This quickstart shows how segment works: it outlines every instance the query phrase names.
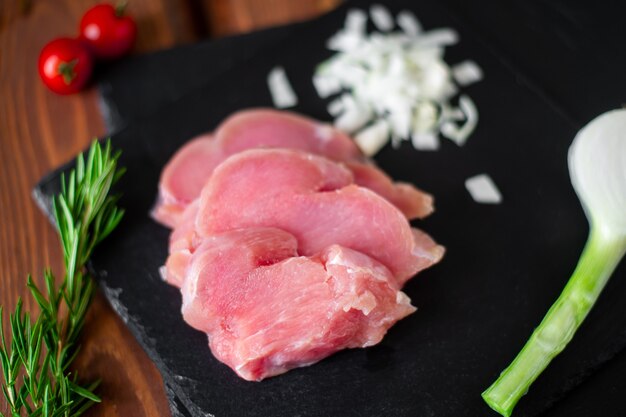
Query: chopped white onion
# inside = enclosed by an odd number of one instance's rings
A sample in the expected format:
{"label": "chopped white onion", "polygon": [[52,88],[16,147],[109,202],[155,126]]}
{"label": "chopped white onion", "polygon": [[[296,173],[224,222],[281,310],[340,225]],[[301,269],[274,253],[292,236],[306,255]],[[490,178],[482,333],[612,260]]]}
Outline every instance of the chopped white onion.
{"label": "chopped white onion", "polygon": [[361,39],[360,35],[358,33],[346,32],[340,32],[335,35],[328,40],[327,44],[327,48],[331,50],[342,52],[351,50],[359,46]]}
{"label": "chopped white onion", "polygon": [[463,146],[469,136],[474,130],[478,122],[478,112],[472,100],[467,96],[464,95],[460,97],[459,102],[460,110],[465,114],[465,123],[460,127],[454,123],[449,121],[442,124],[441,129],[441,133],[459,146]]}
{"label": "chopped white onion", "polygon": [[268,75],[267,81],[274,105],[277,108],[286,108],[295,106],[298,102],[297,97],[290,84],[287,78],[285,71],[283,67],[278,66],[273,68]]}
{"label": "chopped white onion", "polygon": [[425,98],[436,100],[448,96],[449,92],[449,86],[454,85],[450,83],[450,72],[448,67],[443,61],[434,61],[423,70],[422,78],[421,92]]}
{"label": "chopped white onion", "polygon": [[433,47],[440,47],[452,45],[456,44],[458,41],[458,36],[457,32],[449,28],[438,29],[432,30],[422,34],[416,41],[422,48]]}
{"label": "chopped white onion", "polygon": [[344,97],[343,103],[344,107],[344,111],[335,121],[335,127],[349,134],[355,132],[366,124],[371,119],[372,113],[370,109],[362,104],[357,102],[349,96],[348,97]]}
{"label": "chopped white onion", "polygon": [[345,30],[348,32],[352,32],[365,33],[366,29],[367,21],[367,14],[363,10],[359,9],[352,9],[348,11],[345,23]]}
{"label": "chopped white onion", "polygon": [[415,149],[425,151],[433,151],[438,150],[440,145],[439,140],[436,134],[432,132],[414,132],[411,137],[412,144]]}
{"label": "chopped white onion", "polygon": [[337,116],[345,110],[344,104],[342,98],[340,97],[335,99],[328,104],[327,109],[328,113],[332,116]]}
{"label": "chopped white onion", "polygon": [[394,135],[391,135],[391,144],[393,149],[398,149],[400,148],[402,143],[402,139]]}
{"label": "chopped white onion", "polygon": [[466,60],[452,67],[452,74],[455,80],[458,84],[462,86],[466,86],[482,80],[483,75],[481,69],[474,61],[470,60]]}
{"label": "chopped white onion", "polygon": [[389,121],[391,128],[392,134],[400,138],[405,138],[409,137],[411,128],[411,113],[410,108],[399,108],[395,111],[393,111],[385,118]]}
{"label": "chopped white onion", "polygon": [[430,132],[432,133],[437,123],[439,115],[436,107],[431,101],[425,101],[416,105],[413,119],[412,134]]}
{"label": "chopped white onion", "polygon": [[405,10],[400,12],[397,17],[397,21],[398,25],[407,36],[415,37],[422,32],[422,27],[420,23],[413,13]]}
{"label": "chopped white onion", "polygon": [[443,105],[441,111],[441,119],[448,121],[462,121],[466,119],[465,115],[461,109],[447,105]]}
{"label": "chopped white onion", "polygon": [[324,76],[314,75],[313,79],[313,83],[316,90],[318,94],[321,98],[325,98],[337,93],[341,91],[341,84],[337,78]]}
{"label": "chopped white onion", "polygon": [[394,21],[392,16],[388,9],[384,6],[380,4],[375,4],[370,7],[370,16],[373,22],[377,29],[383,32],[387,32],[392,30],[394,26]]}
{"label": "chopped white onion", "polygon": [[360,45],[364,38],[366,33],[367,15],[363,10],[357,9],[352,9],[348,11],[345,23],[344,28],[338,32],[328,40],[326,48],[337,51],[348,51],[352,50]]}
{"label": "chopped white onion", "polygon": [[[385,130],[390,137],[392,146],[399,147],[402,141],[411,141],[418,149],[436,149],[439,145],[436,135],[440,133],[461,146],[475,128],[479,117],[476,108],[468,97],[462,96],[459,100],[459,108],[453,107],[449,101],[459,93],[454,79],[460,84],[475,81],[482,77],[482,70],[472,61],[465,61],[451,69],[443,59],[445,47],[458,42],[458,34],[450,28],[441,28],[424,32],[416,17],[409,11],[400,12],[395,20],[401,30],[393,31],[394,21],[386,7],[376,4],[370,7],[370,17],[380,32],[367,33],[367,14],[360,10],[353,9],[348,12],[344,27],[328,40],[327,47],[339,52],[319,66],[312,82],[322,99],[344,90],[342,97],[333,100],[327,107],[328,111],[335,119],[334,123],[337,128],[351,134],[358,134],[361,129],[367,130],[366,139]],[[381,127],[380,121],[384,121],[385,129]]]}
{"label": "chopped white onion", "polygon": [[366,156],[372,156],[379,152],[386,144],[389,139],[389,127],[386,121],[380,120],[359,132],[355,137],[355,142]]}
{"label": "chopped white onion", "polygon": [[465,181],[466,188],[476,203],[489,204],[500,204],[502,201],[502,197],[500,192],[494,182],[487,174],[481,174],[470,178]]}
{"label": "chopped white onion", "polygon": [[449,83],[445,85],[444,85],[441,92],[443,98],[447,99],[446,100],[450,99],[458,93],[458,89],[453,83]]}

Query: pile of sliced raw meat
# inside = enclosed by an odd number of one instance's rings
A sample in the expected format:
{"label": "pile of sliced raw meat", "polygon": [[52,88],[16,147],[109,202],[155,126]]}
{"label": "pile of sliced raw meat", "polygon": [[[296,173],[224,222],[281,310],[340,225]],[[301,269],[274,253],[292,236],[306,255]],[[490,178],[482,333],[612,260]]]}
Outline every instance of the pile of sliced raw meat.
{"label": "pile of sliced raw meat", "polygon": [[167,282],[182,289],[183,302],[182,311],[186,323],[208,334],[210,347],[215,357],[229,366],[245,380],[258,380],[316,362],[341,349],[371,346],[379,342],[393,324],[416,310],[401,289],[408,279],[441,259],[445,250],[423,232],[411,227],[408,220],[425,217],[433,211],[432,197],[409,184],[396,183],[363,156],[349,137],[329,126],[293,113],[262,109],[240,111],[224,121],[215,132],[193,139],[176,153],[163,171],[159,188],[159,199],[152,215],[157,221],[172,228],[168,258],[161,272]]}

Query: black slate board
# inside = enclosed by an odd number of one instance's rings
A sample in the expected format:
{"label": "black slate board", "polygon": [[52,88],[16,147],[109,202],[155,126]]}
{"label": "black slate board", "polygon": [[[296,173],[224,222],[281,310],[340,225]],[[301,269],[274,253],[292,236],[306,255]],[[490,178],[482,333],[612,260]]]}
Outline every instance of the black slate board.
{"label": "black slate board", "polygon": [[[244,106],[270,104],[264,76],[273,65],[284,64],[303,103],[298,111],[324,118],[324,103],[315,96],[309,81],[313,65],[326,55],[322,41],[342,24],[345,8],[295,33],[275,51],[253,60],[183,98],[151,117],[133,124],[112,139],[122,150],[129,173],[123,184],[128,215],[123,228],[100,251],[93,263],[106,293],[162,371],[165,381],[194,416],[206,411],[218,415],[491,415],[477,396],[510,359],[558,293],[575,262],[585,238],[586,224],[567,178],[565,152],[578,125],[531,83],[498,56],[484,41],[458,20],[458,16],[438,5],[424,3],[414,9],[427,27],[451,25],[460,30],[462,43],[450,50],[449,62],[471,57],[485,69],[487,80],[467,90],[481,108],[481,126],[464,149],[448,144],[436,154],[385,150],[377,160],[396,178],[411,180],[434,192],[438,199],[438,213],[423,226],[450,249],[446,262],[410,283],[407,290],[420,312],[396,326],[380,346],[365,350],[343,352],[315,366],[258,384],[241,382],[208,355],[203,337],[180,323],[178,294],[158,281],[157,266],[165,256],[167,231],[151,223],[146,214],[155,197],[157,174],[169,155],[189,136],[214,127],[224,115]],[[626,336],[621,298],[624,294],[623,266],[572,345],[548,370],[519,407],[517,415],[535,415],[623,346]],[[496,208],[472,204],[462,186],[467,175],[488,171],[505,192],[505,204]],[[38,189],[42,195],[53,193],[57,178],[53,176]],[[592,109],[596,114],[618,104]],[[397,8],[411,4],[398,2]]]}
{"label": "black slate board", "polygon": [[101,108],[108,132],[118,131],[133,120],[148,117],[165,105],[175,102],[194,90],[211,82],[218,76],[247,61],[283,40],[299,27],[311,24],[310,22],[272,28],[252,33],[192,44],[148,54],[130,57],[109,65],[98,73],[98,84],[101,100]]}

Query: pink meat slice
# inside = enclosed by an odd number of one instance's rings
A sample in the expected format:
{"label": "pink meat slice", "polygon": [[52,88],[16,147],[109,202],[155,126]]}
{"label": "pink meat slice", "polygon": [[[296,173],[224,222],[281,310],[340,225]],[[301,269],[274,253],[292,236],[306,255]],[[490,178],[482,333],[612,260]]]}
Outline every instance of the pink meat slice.
{"label": "pink meat slice", "polygon": [[344,162],[352,172],[356,184],[369,189],[384,197],[394,205],[409,219],[424,218],[431,214],[434,210],[433,197],[429,194],[408,183],[399,182],[395,182],[381,170],[371,164],[354,161]]}
{"label": "pink meat slice", "polygon": [[327,156],[337,160],[357,159],[362,157],[358,148],[348,136],[330,126],[294,113],[269,109],[251,109],[234,113],[220,125],[214,138],[209,134],[202,135],[190,141],[175,154],[162,172],[159,188],[159,199],[152,214],[156,220],[170,227],[174,227],[186,206],[199,196],[202,187],[217,165],[229,156],[245,149],[264,147],[284,147],[303,150]]}
{"label": "pink meat slice", "polygon": [[354,173],[356,183],[371,189],[388,199],[403,211],[408,218],[421,218],[432,212],[432,197],[408,184],[396,184],[373,164],[367,163],[354,143],[348,136],[326,124],[290,112],[267,109],[253,109],[238,112],[228,118],[219,126],[213,138],[209,135],[204,135],[190,141],[175,154],[162,173],[159,188],[159,199],[152,216],[158,221],[170,227],[174,227],[180,219],[185,207],[200,195],[201,189],[219,163],[235,153],[254,148],[282,148],[297,149],[324,156],[337,161],[349,161],[350,168]]}
{"label": "pink meat slice", "polygon": [[169,227],[174,227],[178,222],[185,208],[198,197],[200,191],[213,170],[224,159],[216,150],[215,142],[210,134],[205,134],[193,139],[187,143],[175,153],[162,172],[159,184],[159,194],[157,203],[152,213],[153,218]]}
{"label": "pink meat slice", "polygon": [[279,147],[302,150],[321,155],[337,161],[358,160],[363,158],[362,154],[350,137],[330,125],[292,112],[269,109],[250,109],[237,112],[230,116],[221,124],[216,132],[216,141],[220,143],[226,157],[247,149],[263,147]]}
{"label": "pink meat slice", "polygon": [[[195,221],[198,210],[198,200],[194,200],[185,210],[170,237],[169,254],[165,265],[161,271],[163,279],[170,284],[178,287],[182,286],[187,266],[194,248],[194,242],[199,239],[195,232]],[[436,245],[428,235],[421,236],[419,231],[414,228],[414,236],[419,248],[423,248],[420,258],[422,262],[418,269],[424,269],[438,261],[439,251]],[[353,174],[362,176],[364,182],[369,182],[371,189],[376,190],[381,187],[392,187],[391,179],[379,171],[381,175],[371,174],[349,165]],[[422,199],[423,203],[419,207],[432,209],[432,204],[429,197]],[[417,196],[413,196],[410,200],[417,200]],[[342,175],[348,175],[345,171],[341,170]],[[347,176],[343,181],[348,181]]]}
{"label": "pink meat slice", "polygon": [[170,284],[177,287],[181,287],[185,276],[187,266],[191,258],[192,253],[195,247],[199,244],[200,240],[195,231],[195,222],[199,205],[199,200],[195,200],[184,211],[177,225],[170,235],[169,244],[169,254],[165,264],[161,269],[161,275],[164,280]]}
{"label": "pink meat slice", "polygon": [[319,256],[311,257],[298,256],[297,240],[287,232],[271,228],[250,228],[235,230],[206,238],[194,253],[182,291],[184,319],[193,327],[209,334],[209,345],[215,357],[230,367],[244,379],[256,381],[316,362],[342,349],[371,346],[379,342],[394,323],[415,311],[408,297],[395,286],[393,276],[388,269],[364,254],[336,245],[324,249]]}
{"label": "pink meat slice", "polygon": [[[353,175],[355,183],[362,185],[380,194],[384,194],[381,190],[387,189],[390,195],[397,194],[396,198],[389,200],[400,208],[404,205],[404,214],[412,213],[417,217],[424,217],[433,211],[432,197],[425,193],[420,193],[412,186],[399,183],[393,184],[390,178],[377,169],[371,170],[370,165],[359,163],[346,163]],[[161,272],[164,280],[170,284],[178,287],[182,285],[186,267],[194,247],[193,242],[197,239],[195,231],[195,220],[198,210],[198,198],[186,207],[177,224],[174,228],[170,238],[169,255],[165,265]],[[427,237],[422,244],[432,250],[434,243]],[[425,251],[423,256],[428,257],[429,252]]]}
{"label": "pink meat slice", "polygon": [[293,234],[298,241],[299,254],[307,256],[314,255],[330,245],[337,244],[366,254],[389,268],[400,286],[416,273],[438,261],[445,250],[422,232],[418,241],[406,218],[397,208],[374,192],[354,184],[352,172],[343,165],[322,157],[298,151],[281,149],[257,149],[238,153],[222,163],[215,171],[202,191],[196,222],[196,232],[203,238],[220,232],[247,227],[275,227]]}

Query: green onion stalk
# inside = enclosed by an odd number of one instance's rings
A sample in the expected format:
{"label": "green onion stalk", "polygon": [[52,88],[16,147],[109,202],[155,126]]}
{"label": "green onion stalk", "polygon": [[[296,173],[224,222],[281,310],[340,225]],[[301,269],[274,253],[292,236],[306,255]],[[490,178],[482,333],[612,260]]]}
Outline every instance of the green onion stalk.
{"label": "green onion stalk", "polygon": [[515,406],[531,385],[547,367],[553,358],[563,351],[597,300],[613,272],[626,252],[626,110],[615,110],[604,114],[593,120],[578,133],[571,145],[568,158],[570,177],[574,188],[580,200],[590,225],[589,237],[576,268],[561,294],[513,361],[490,387],[481,395],[491,408],[506,417],[511,415]]}

